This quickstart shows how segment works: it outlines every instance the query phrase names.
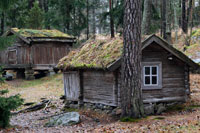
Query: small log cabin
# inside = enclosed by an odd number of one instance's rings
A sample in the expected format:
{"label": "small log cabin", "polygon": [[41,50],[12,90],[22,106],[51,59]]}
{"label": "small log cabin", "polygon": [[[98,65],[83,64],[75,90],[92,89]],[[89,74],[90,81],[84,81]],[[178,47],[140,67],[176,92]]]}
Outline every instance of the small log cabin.
{"label": "small log cabin", "polygon": [[[75,51],[71,51],[67,56],[60,60],[58,66],[63,69],[63,75],[65,95],[67,100],[76,101],[80,103],[88,102],[91,103],[98,103],[113,106],[120,106],[121,72],[120,68],[121,64],[121,58],[123,47],[123,41],[119,37],[114,39],[105,40],[100,40],[92,41],[86,44],[79,49]],[[176,49],[171,45],[166,42],[166,41],[155,35],[153,35],[142,42],[142,82],[143,102],[146,104],[152,103],[185,102],[190,94],[189,73],[190,69],[195,69],[200,67],[184,54]]]}
{"label": "small log cabin", "polygon": [[42,72],[50,70],[50,71],[55,70],[55,67],[58,62],[60,58],[62,58],[68,54],[70,50],[70,49],[75,41],[75,38],[72,36],[70,36],[57,30],[41,30],[25,29],[11,28],[11,29],[3,35],[8,36],[12,36],[12,35],[16,36],[15,42],[9,47],[6,50],[0,51],[0,65],[3,65],[5,71],[6,70],[16,70],[17,72],[17,76],[20,77],[26,77],[26,79],[33,79],[34,77],[33,75],[34,71],[38,71]]}

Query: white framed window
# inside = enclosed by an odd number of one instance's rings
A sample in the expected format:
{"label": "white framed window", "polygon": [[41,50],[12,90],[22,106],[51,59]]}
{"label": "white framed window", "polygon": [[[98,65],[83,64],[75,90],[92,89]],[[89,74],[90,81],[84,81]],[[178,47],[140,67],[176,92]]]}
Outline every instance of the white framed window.
{"label": "white framed window", "polygon": [[161,62],[143,62],[142,65],[142,89],[162,89],[162,69]]}
{"label": "white framed window", "polygon": [[158,72],[158,68],[160,67],[156,66],[145,66],[143,67],[144,79],[144,86],[157,86],[158,84],[158,77],[159,79]]}

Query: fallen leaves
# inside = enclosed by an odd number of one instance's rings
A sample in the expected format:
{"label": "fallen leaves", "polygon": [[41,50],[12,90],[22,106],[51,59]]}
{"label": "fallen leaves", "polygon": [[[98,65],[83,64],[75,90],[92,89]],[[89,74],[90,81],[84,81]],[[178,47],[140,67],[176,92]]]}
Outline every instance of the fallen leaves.
{"label": "fallen leaves", "polygon": [[[103,113],[99,112],[95,112],[91,110],[80,110],[79,112],[81,115],[81,123],[77,125],[66,127],[59,126],[57,127],[47,128],[43,126],[45,122],[47,122],[50,117],[56,114],[62,113],[60,112],[64,105],[57,94],[58,88],[62,88],[62,78],[59,74],[56,79],[52,79],[48,81],[43,81],[39,84],[33,86],[29,86],[22,89],[18,87],[19,88],[12,88],[11,93],[13,94],[18,92],[24,96],[24,97],[33,100],[26,100],[29,101],[38,102],[39,98],[46,96],[52,100],[53,108],[50,107],[45,110],[44,109],[34,112],[22,113],[12,117],[11,122],[12,125],[18,125],[8,130],[4,130],[0,131],[1,132],[106,132],[110,133],[117,132],[115,133],[128,132],[149,133],[153,132],[160,133],[176,132],[180,133],[185,132],[200,132],[200,91],[193,93],[190,100],[185,104],[183,109],[181,110],[163,113],[162,115],[158,116],[150,116],[137,122],[121,122],[118,120],[114,119],[107,115]],[[195,74],[190,76],[191,80],[191,89],[200,89],[200,75]],[[39,94],[37,91],[41,92],[46,94]],[[60,95],[64,92],[60,91],[59,94]],[[7,86],[9,89],[9,85],[4,85]],[[99,120],[97,123],[97,119]]]}

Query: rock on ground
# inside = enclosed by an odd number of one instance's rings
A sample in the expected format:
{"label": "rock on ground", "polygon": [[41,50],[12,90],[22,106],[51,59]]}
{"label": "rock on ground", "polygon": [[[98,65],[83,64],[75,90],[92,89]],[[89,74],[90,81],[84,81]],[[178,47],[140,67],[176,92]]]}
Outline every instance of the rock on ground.
{"label": "rock on ground", "polygon": [[65,113],[57,116],[52,117],[48,123],[47,122],[45,126],[49,127],[61,125],[61,126],[65,126],[72,125],[80,123],[80,116],[78,112],[67,112],[69,113]]}

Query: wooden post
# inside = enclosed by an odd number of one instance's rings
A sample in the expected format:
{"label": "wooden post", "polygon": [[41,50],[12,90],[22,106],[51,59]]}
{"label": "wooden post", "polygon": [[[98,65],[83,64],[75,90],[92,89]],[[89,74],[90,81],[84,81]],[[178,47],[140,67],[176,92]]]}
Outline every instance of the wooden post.
{"label": "wooden post", "polygon": [[114,78],[114,101],[118,107],[118,77],[119,79],[118,73],[119,69],[117,69],[117,70],[113,72]]}
{"label": "wooden post", "polygon": [[34,74],[34,70],[31,68],[26,68],[25,71],[25,79],[28,80],[34,80],[35,79]]}
{"label": "wooden post", "polygon": [[83,94],[84,90],[83,83],[83,70],[80,70],[79,73],[80,89],[79,100],[79,106],[80,108],[83,107],[84,103],[83,102]]}
{"label": "wooden post", "polygon": [[189,80],[190,82],[189,77],[189,67],[190,66],[186,65],[184,67],[185,72],[184,75],[185,86],[187,98],[190,97],[191,92],[190,87],[190,85]]}

